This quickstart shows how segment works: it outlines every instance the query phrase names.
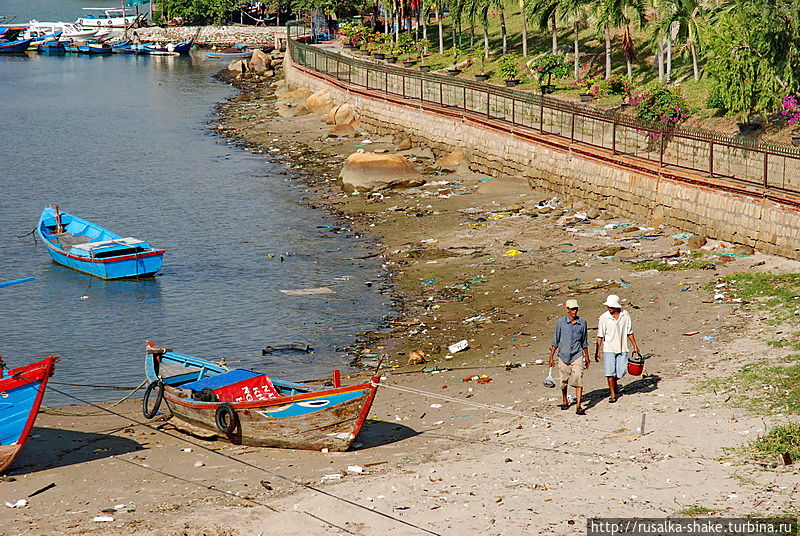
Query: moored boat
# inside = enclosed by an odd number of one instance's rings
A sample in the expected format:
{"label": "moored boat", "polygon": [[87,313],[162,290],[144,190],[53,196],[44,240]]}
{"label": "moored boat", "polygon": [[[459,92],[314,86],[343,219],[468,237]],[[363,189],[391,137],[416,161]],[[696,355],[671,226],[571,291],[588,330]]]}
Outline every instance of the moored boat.
{"label": "moored boat", "polygon": [[0,53],[10,53],[25,52],[28,48],[33,40],[32,38],[24,38],[25,27],[5,27],[0,34]]}
{"label": "moored boat", "polygon": [[243,59],[250,58],[254,52],[252,51],[225,52],[208,51],[204,51],[203,54],[210,58],[237,59]]}
{"label": "moored boat", "polygon": [[223,365],[156,346],[148,341],[145,371],[149,384],[143,400],[143,413],[146,418],[154,418],[163,402],[172,414],[171,422],[179,429],[203,437],[217,437],[238,444],[265,447],[344,451],[350,447],[364,425],[375,396],[380,378],[376,376],[371,381],[346,387],[340,385],[335,371],[333,388],[280,380],[242,369],[230,370]]}
{"label": "moored boat", "polygon": [[70,268],[104,279],[113,279],[152,276],[161,269],[165,251],[152,248],[147,242],[130,237],[123,237],[98,225],[73,215],[60,211],[58,206],[46,206],[41,214],[36,230],[53,261]]}
{"label": "moored boat", "polygon": [[57,32],[61,32],[63,38],[79,40],[85,40],[93,37],[97,34],[98,28],[86,28],[72,23],[58,22],[43,22],[32,20],[28,23],[24,37],[26,38],[33,37],[43,37]]}
{"label": "moored boat", "polygon": [[112,45],[113,51],[117,53],[143,55],[173,55],[188,54],[193,44],[193,39],[189,39],[178,43],[133,43],[128,40]]}
{"label": "moored boat", "polygon": [[28,365],[8,370],[4,368],[2,358],[0,358],[0,473],[4,472],[13,462],[22,449],[29,435],[39,411],[48,380],[53,373],[53,368],[58,359],[52,356],[41,361]]}
{"label": "moored boat", "polygon": [[64,48],[65,52],[98,55],[103,55],[112,54],[113,50],[110,45],[103,43],[98,43],[86,41],[82,42],[78,41],[73,41],[75,42],[65,44]]}
{"label": "moored boat", "polygon": [[97,7],[84,7],[83,10],[89,12],[89,14],[76,20],[76,24],[86,27],[103,28],[127,28],[138,27],[144,15],[137,14],[133,8]]}

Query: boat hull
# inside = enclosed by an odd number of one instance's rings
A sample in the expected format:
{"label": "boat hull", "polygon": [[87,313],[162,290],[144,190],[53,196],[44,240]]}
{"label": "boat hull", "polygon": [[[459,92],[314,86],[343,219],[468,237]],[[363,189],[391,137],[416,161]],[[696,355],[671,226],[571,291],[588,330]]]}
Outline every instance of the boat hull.
{"label": "boat hull", "polygon": [[[67,213],[59,213],[65,225],[66,234],[76,238],[81,235],[80,243],[64,247],[53,232],[56,219],[56,211],[50,206],[44,208],[35,231],[45,246],[49,256],[54,262],[69,268],[104,279],[140,278],[154,275],[161,269],[166,251],[152,248],[144,242],[133,239],[134,245],[143,247],[126,249],[126,239],[98,225]],[[107,254],[103,256],[85,253],[87,246],[98,246],[104,244],[119,244],[121,248],[118,254]],[[74,254],[81,251],[84,254]]]}
{"label": "boat hull", "polygon": [[222,53],[203,51],[204,55],[210,58],[231,59],[243,59],[250,58],[254,52],[234,53]]}
{"label": "boat hull", "polygon": [[161,269],[165,250],[161,250],[150,253],[139,254],[113,260],[85,259],[67,253],[45,240],[48,253],[54,262],[72,269],[104,279],[117,279],[153,276]]}
{"label": "boat hull", "polygon": [[21,451],[29,435],[39,411],[48,380],[52,374],[57,358],[51,356],[44,360],[27,366],[5,371],[0,379],[0,474],[9,468]]}
{"label": "boat hull", "polygon": [[14,53],[25,52],[33,41],[31,37],[30,39],[25,39],[14,41],[4,42],[0,42],[0,53]]}
{"label": "boat hull", "polygon": [[[223,433],[217,428],[215,416],[221,402],[205,402],[191,399],[186,390],[169,384],[169,379],[165,379],[164,402],[172,415],[171,422],[178,428],[195,435],[208,438],[217,438],[248,446],[316,450],[344,451],[350,448],[365,423],[377,390],[379,378],[373,378],[371,382],[345,387],[315,391],[272,399],[229,403],[235,412],[239,423],[232,435]],[[158,378],[152,356],[148,356],[146,368],[148,380],[154,381]],[[212,369],[217,365],[206,361],[206,369]],[[277,386],[280,381],[273,380]]]}

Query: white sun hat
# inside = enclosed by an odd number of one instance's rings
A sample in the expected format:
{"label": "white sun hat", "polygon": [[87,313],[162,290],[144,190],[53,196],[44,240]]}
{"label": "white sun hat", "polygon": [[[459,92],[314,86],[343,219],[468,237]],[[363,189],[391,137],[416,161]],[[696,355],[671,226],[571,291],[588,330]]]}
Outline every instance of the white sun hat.
{"label": "white sun hat", "polygon": [[576,299],[567,299],[565,303],[566,308],[571,309],[575,309],[579,308],[579,305]]}
{"label": "white sun hat", "polygon": [[612,295],[609,295],[604,303],[605,306],[615,308],[622,308],[622,305],[621,305],[619,296],[614,294],[610,294]]}

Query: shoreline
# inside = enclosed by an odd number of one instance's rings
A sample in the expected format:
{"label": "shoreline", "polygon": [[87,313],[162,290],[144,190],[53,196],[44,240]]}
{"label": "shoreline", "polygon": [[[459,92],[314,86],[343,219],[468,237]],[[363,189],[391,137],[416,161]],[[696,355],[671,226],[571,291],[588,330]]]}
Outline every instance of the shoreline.
{"label": "shoreline", "polygon": [[[730,301],[707,303],[717,277],[739,271],[799,271],[796,262],[760,254],[718,262],[714,270],[631,271],[620,257],[673,252],[675,230],[660,229],[655,240],[640,238],[636,247],[601,255],[656,231],[596,209],[587,223],[572,221],[571,214],[593,208],[551,202],[556,208],[541,206],[553,196],[512,177],[488,177],[473,172],[438,173],[424,148],[397,150],[403,140],[369,135],[328,139],[329,126],[312,114],[279,119],[269,89],[238,94],[222,106],[215,130],[245,144],[253,154],[276,154],[316,193],[306,201],[350,222],[354,231],[375,235],[374,253],[384,257],[400,306],[387,335],[365,334],[357,353],[386,357],[386,387],[380,390],[357,449],[342,453],[260,449],[203,441],[173,431],[168,423],[141,424],[136,401],[109,408],[120,414],[71,418],[57,413],[90,413],[79,406],[44,409],[28,446],[12,472],[14,482],[0,482],[4,500],[17,500],[55,482],[56,487],[30,498],[27,509],[5,509],[11,520],[0,534],[124,534],[237,536],[278,531],[283,534],[414,534],[418,533],[583,534],[587,516],[666,516],[694,506],[725,516],[791,511],[798,470],[790,466],[769,471],[746,465],[722,448],[741,444],[784,418],[747,415],[692,387],[695,378],[725,377],[755,355],[783,355],[755,336],[766,324]],[[586,418],[555,408],[556,392],[541,386],[548,367],[534,363],[546,356],[553,321],[563,313],[563,300],[575,297],[592,327],[609,292],[627,297],[643,353],[656,353],[643,378],[622,380],[627,390],[616,405],[608,405],[599,365],[593,362],[585,378],[589,405]],[[383,197],[344,196],[334,181],[345,157],[362,147],[415,157],[429,184],[412,190],[383,192]],[[429,363],[409,366],[405,363],[410,349],[424,349]],[[448,355],[447,345],[466,337],[469,350]],[[728,251],[723,243],[709,254]],[[92,521],[107,514],[115,521]],[[373,367],[375,356],[360,360]]]}

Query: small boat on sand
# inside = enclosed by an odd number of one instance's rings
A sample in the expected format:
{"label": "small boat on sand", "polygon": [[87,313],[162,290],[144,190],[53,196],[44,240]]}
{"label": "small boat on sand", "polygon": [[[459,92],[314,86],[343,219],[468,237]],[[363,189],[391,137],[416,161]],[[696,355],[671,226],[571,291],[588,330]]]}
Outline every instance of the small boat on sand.
{"label": "small boat on sand", "polygon": [[54,207],[46,206],[41,214],[36,230],[53,261],[73,269],[104,279],[113,279],[152,276],[161,269],[165,250],[155,250],[147,242],[130,237],[122,237],[96,224],[59,210],[58,205]]}
{"label": "small boat on sand", "polygon": [[233,59],[244,59],[249,58],[253,55],[253,51],[243,51],[231,52],[227,52],[205,51],[202,53],[206,56],[210,58]]}
{"label": "small boat on sand", "polygon": [[318,450],[324,448],[336,451],[348,450],[363,427],[375,396],[380,378],[376,376],[370,382],[344,387],[340,385],[338,371],[334,371],[333,387],[296,383],[268,377],[262,374],[240,369],[230,370],[221,364],[158,347],[148,341],[145,371],[149,385],[143,399],[143,413],[146,418],[155,418],[163,401],[172,416],[170,422],[183,431],[202,437],[226,439],[232,443],[255,446]]}
{"label": "small boat on sand", "polygon": [[0,473],[2,473],[11,465],[22,449],[29,435],[39,411],[48,380],[53,373],[54,364],[59,360],[51,356],[41,361],[29,365],[6,370],[1,357],[0,360]]}

